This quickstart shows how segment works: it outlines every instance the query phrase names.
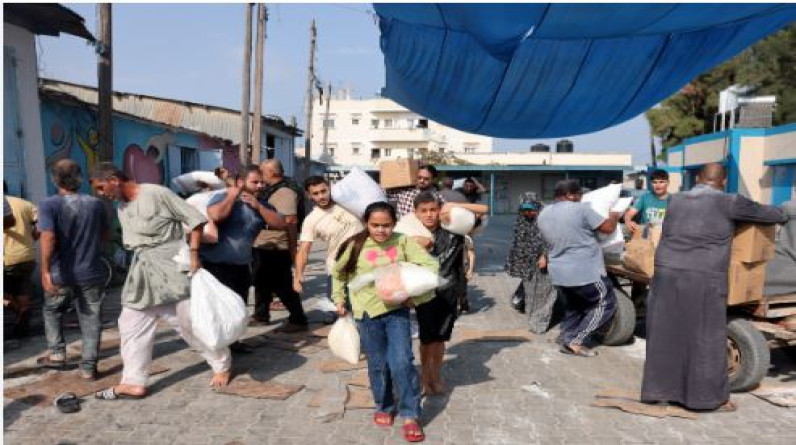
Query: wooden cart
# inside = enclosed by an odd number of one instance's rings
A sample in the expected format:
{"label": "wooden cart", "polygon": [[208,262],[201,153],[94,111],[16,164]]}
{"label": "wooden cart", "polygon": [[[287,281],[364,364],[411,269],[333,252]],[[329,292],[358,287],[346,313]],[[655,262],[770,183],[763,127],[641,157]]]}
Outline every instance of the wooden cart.
{"label": "wooden cart", "polygon": [[[770,336],[774,344],[796,345],[796,333],[785,326],[796,324],[796,294],[773,296],[763,295],[761,288],[759,300],[737,305],[728,305],[727,342],[730,387],[734,391],[746,391],[756,387],[766,374],[770,364],[770,354],[769,343],[764,333]],[[630,339],[627,326],[631,316],[635,327],[635,306],[631,296],[625,291],[623,284],[649,284],[650,279],[646,275],[629,270],[621,265],[607,265],[606,270],[617,292],[618,307],[617,314],[610,329],[618,336],[608,339],[614,342],[606,344],[619,344]],[[624,305],[624,312],[620,312]]]}

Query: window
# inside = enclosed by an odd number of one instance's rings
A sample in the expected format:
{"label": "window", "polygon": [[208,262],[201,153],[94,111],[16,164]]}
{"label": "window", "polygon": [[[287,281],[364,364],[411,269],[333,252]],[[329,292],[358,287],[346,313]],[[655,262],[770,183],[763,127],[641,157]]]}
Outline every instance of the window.
{"label": "window", "polygon": [[380,128],[379,127],[379,120],[377,119],[372,119],[371,122],[371,128],[376,129]]}
{"label": "window", "polygon": [[323,122],[323,127],[325,128],[334,129],[335,125],[334,126],[335,122],[334,119],[324,119]]}
{"label": "window", "polygon": [[356,143],[354,144],[352,144],[352,154],[354,155],[358,155],[360,154],[361,146],[360,144]]}
{"label": "window", "polygon": [[438,152],[440,153],[444,153],[445,152],[445,148],[441,146],[438,148]]}
{"label": "window", "polygon": [[417,128],[428,128],[428,120],[426,119],[419,119],[417,124]]}
{"label": "window", "polygon": [[330,156],[334,157],[335,153],[335,146],[329,146],[327,149]]}
{"label": "window", "polygon": [[352,125],[359,125],[359,123],[360,119],[358,118],[352,118]]}
{"label": "window", "polygon": [[274,135],[270,134],[266,134],[266,147],[272,148],[276,148],[276,139]]}
{"label": "window", "polygon": [[464,147],[464,152],[465,154],[469,154],[476,153],[478,146],[478,144],[465,144]]}
{"label": "window", "polygon": [[380,154],[380,149],[372,149],[371,152],[371,159],[374,160],[380,159],[381,155]]}
{"label": "window", "polygon": [[406,121],[406,128],[408,129],[412,129],[417,127],[418,126],[414,123],[416,122],[415,120],[411,118],[407,118]]}
{"label": "window", "polygon": [[387,157],[391,156],[391,149],[389,148],[385,148],[384,151],[384,156]]}
{"label": "window", "polygon": [[384,128],[392,128],[393,126],[393,120],[391,119],[385,119],[384,122]]}
{"label": "window", "polygon": [[407,150],[407,157],[413,157],[416,149],[410,148],[408,149]]}
{"label": "window", "polygon": [[199,156],[197,150],[189,147],[180,147],[180,154],[181,174],[183,174],[198,170],[199,166]]}

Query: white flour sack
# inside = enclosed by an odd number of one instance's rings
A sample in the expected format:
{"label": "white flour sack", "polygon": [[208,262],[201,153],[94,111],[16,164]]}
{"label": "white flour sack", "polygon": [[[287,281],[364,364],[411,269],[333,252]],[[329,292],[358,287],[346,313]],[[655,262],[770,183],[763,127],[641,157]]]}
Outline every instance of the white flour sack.
{"label": "white flour sack", "polygon": [[366,173],[358,167],[354,167],[344,178],[333,185],[331,191],[332,199],[338,204],[350,212],[361,218],[364,214],[366,207],[372,203],[387,200],[384,190]]}

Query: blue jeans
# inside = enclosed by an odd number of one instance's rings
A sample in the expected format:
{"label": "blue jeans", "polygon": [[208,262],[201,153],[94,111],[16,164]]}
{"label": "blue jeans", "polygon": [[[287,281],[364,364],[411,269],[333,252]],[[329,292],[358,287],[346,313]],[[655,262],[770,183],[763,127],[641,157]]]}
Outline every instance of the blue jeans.
{"label": "blue jeans", "polygon": [[420,419],[420,392],[418,372],[415,368],[410,327],[409,308],[402,308],[371,319],[366,313],[358,323],[363,346],[367,357],[369,377],[377,412],[393,414],[397,411],[393,390],[396,386],[399,399],[397,410],[400,416],[405,419]]}
{"label": "blue jeans", "polygon": [[81,368],[91,370],[96,368],[102,327],[101,320],[101,307],[104,295],[104,284],[95,284],[93,285],[61,286],[54,295],[46,291],[43,306],[43,315],[48,346],[51,352],[65,354],[65,342],[63,332],[63,314],[72,302],[76,298],[78,319],[82,335],[82,361]]}

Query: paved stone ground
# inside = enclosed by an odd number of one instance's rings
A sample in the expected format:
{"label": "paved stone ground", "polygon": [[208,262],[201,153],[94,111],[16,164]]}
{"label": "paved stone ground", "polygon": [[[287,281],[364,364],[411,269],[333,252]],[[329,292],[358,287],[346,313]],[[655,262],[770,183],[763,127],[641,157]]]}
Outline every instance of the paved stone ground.
{"label": "paved stone ground", "polygon": [[[796,433],[796,411],[776,407],[748,394],[734,396],[741,408],[735,413],[701,415],[698,420],[658,419],[589,406],[596,390],[607,387],[637,388],[640,383],[644,352],[643,339],[624,347],[602,348],[600,357],[589,359],[561,355],[553,343],[556,330],[526,343],[461,343],[451,347],[442,371],[453,391],[448,396],[425,399],[423,418],[429,444],[539,444],[652,443],[656,444],[737,443],[793,444]],[[332,357],[328,349],[310,355],[266,347],[235,362],[237,372],[249,372],[255,379],[307,385],[303,391],[284,401],[260,400],[217,394],[209,389],[210,369],[174,335],[163,329],[156,347],[156,361],[172,369],[151,379],[151,395],[143,400],[106,402],[87,399],[78,414],[62,415],[52,407],[40,408],[4,398],[4,440],[10,444],[359,444],[403,444],[399,427],[383,431],[371,425],[371,410],[347,411],[342,419],[323,424],[316,409],[307,407],[314,393],[349,378],[353,373],[321,374],[316,364]],[[508,306],[508,297],[517,283],[500,270],[510,242],[512,220],[496,217],[485,234],[478,239],[479,269],[470,294],[477,311],[460,319],[456,329],[526,329],[526,319]],[[45,350],[43,339],[37,336],[5,355],[5,367],[32,361]],[[785,382],[796,379],[796,369],[784,353],[777,353],[769,380]],[[315,251],[314,276],[308,284],[309,296],[320,293],[321,254]],[[112,321],[118,311],[118,293],[110,294],[105,318]],[[6,387],[31,381],[36,375],[4,380]],[[251,336],[273,328],[249,328]],[[306,298],[305,308],[312,308],[318,298]],[[106,329],[106,339],[116,335],[115,328]],[[309,317],[319,321],[323,315],[315,310]],[[70,330],[69,340],[78,340],[78,331]]]}

